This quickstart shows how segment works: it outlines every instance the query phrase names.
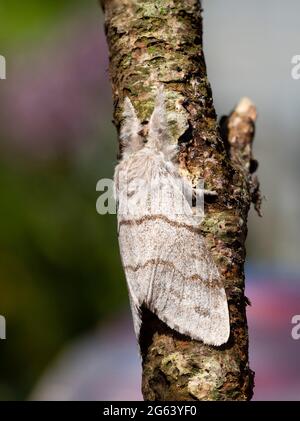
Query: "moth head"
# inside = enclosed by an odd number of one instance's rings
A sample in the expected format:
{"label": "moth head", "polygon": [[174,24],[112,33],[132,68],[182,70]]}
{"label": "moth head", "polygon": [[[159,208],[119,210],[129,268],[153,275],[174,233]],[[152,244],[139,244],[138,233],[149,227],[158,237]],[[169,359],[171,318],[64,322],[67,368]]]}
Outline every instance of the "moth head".
{"label": "moth head", "polygon": [[145,146],[147,149],[157,153],[163,153],[163,154],[167,160],[171,160],[175,155],[177,150],[177,145],[172,144],[168,129],[167,116],[165,104],[165,95],[163,85],[161,85],[158,89],[152,114],[150,118],[147,126],[143,126],[137,116],[134,108],[129,98],[125,97],[123,114],[124,120],[121,129],[120,137],[123,149],[123,156],[126,157],[133,153],[138,151],[144,147],[144,139],[147,139]]}

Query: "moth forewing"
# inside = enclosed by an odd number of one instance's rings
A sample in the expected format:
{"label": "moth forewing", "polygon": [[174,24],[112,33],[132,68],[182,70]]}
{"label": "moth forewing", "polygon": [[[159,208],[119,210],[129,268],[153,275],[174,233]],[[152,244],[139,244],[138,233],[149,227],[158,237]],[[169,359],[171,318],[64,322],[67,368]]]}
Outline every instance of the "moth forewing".
{"label": "moth forewing", "polygon": [[126,103],[123,137],[126,141],[126,153],[116,168],[115,179],[117,185],[119,240],[121,256],[127,282],[134,322],[135,331],[138,339],[141,325],[140,308],[145,306],[154,313],[172,329],[208,344],[221,345],[228,340],[230,330],[227,298],[218,269],[199,229],[199,225],[203,216],[203,195],[199,189],[197,194],[202,202],[193,208],[193,190],[190,184],[179,175],[178,168],[173,161],[173,153],[177,148],[170,148],[162,89],[158,94],[155,107],[149,123],[149,131],[148,142],[142,146],[135,131],[141,126],[130,101]]}

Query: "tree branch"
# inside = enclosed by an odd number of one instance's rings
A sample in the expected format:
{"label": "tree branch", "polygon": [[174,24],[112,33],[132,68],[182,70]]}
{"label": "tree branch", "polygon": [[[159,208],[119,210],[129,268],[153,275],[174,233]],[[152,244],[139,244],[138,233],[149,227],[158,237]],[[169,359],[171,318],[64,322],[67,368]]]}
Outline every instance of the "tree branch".
{"label": "tree branch", "polygon": [[168,327],[151,313],[144,309],[141,339],[143,359],[143,392],[145,400],[248,400],[252,397],[253,375],[248,363],[248,337],[245,307],[247,300],[244,295],[244,280],[245,240],[247,232],[247,214],[252,200],[259,210],[260,200],[258,183],[253,175],[256,166],[252,156],[252,144],[256,114],[255,107],[247,100],[242,101],[229,117],[222,120],[222,138],[218,126],[209,83],[207,79],[205,61],[202,48],[202,20],[200,3],[196,0],[102,0],[105,13],[105,26],[110,55],[110,71],[114,102],[114,119],[116,126],[120,128],[124,98],[129,95],[141,120],[146,124],[153,109],[157,87],[163,83],[165,88],[168,123],[173,142],[180,145],[179,160],[181,172],[189,177],[195,185],[200,178],[205,179],[205,188],[216,191],[219,195],[207,202],[205,216],[201,229],[222,276],[229,303],[231,326],[231,335],[227,344],[221,347],[212,347],[183,336]]}

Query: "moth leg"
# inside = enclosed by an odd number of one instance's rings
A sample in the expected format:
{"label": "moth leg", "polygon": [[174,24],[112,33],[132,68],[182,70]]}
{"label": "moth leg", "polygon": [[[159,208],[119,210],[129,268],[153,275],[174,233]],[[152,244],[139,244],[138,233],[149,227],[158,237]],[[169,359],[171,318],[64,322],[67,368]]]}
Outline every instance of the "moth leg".
{"label": "moth leg", "polygon": [[210,203],[215,201],[218,195],[216,191],[206,189],[202,188],[196,188],[193,193],[194,193],[193,198],[193,203],[203,207],[204,205],[204,203]]}
{"label": "moth leg", "polygon": [[204,196],[205,199],[205,196],[212,197],[217,197],[218,195],[218,193],[216,191],[204,189],[202,188],[195,188],[194,191],[194,197],[198,198],[202,198]]}
{"label": "moth leg", "polygon": [[206,196],[217,197],[218,195],[218,193],[216,191],[204,189],[202,191],[205,197]]}

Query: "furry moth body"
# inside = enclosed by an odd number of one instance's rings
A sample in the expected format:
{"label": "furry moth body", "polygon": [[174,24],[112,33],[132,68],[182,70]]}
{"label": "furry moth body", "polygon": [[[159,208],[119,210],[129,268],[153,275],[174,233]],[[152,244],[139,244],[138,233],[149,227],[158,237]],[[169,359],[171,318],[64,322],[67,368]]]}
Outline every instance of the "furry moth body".
{"label": "furry moth body", "polygon": [[[176,146],[170,144],[168,133],[163,90],[159,89],[154,110],[149,122],[147,142],[145,144],[140,134],[142,126],[129,99],[125,98],[123,115],[124,119],[121,129],[120,136],[123,147],[123,156],[115,170],[115,193],[118,209],[118,234],[121,258],[127,282],[136,336],[139,340],[141,324],[140,309],[143,304],[171,328],[194,339],[202,341],[207,344],[218,346],[227,342],[230,331],[228,305],[226,295],[219,272],[198,229],[198,222],[182,188],[183,178],[179,175],[177,166],[174,162],[177,150]],[[176,212],[179,207],[184,212]]]}

